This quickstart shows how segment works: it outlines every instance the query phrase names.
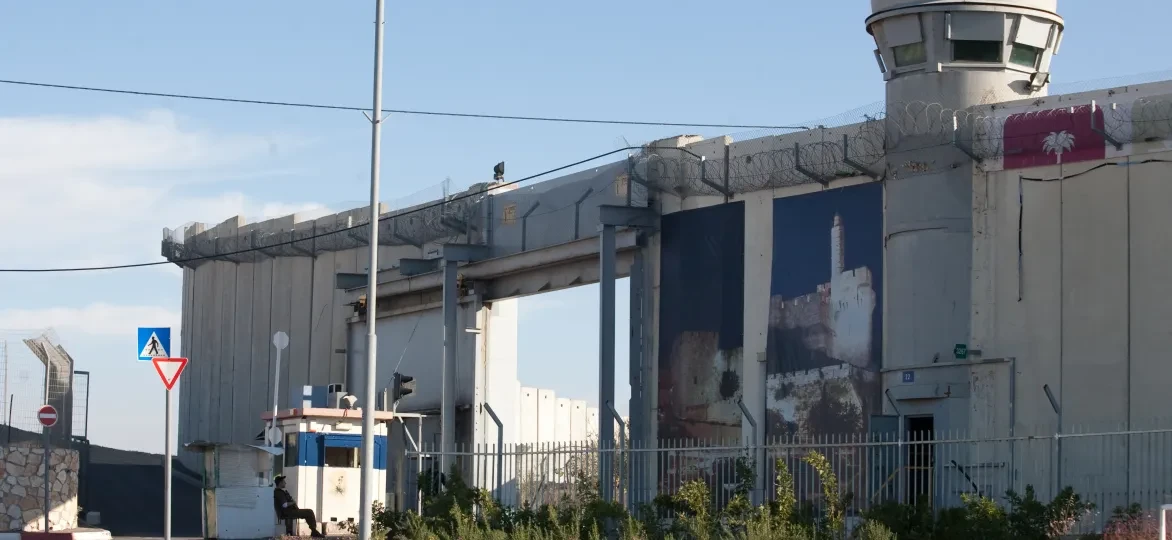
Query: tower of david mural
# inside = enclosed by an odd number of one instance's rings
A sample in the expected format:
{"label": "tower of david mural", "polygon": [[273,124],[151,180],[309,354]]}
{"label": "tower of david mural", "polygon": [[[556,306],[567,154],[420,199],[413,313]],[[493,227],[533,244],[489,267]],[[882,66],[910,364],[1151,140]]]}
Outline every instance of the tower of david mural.
{"label": "tower of david mural", "polygon": [[881,192],[877,186],[865,185],[775,201],[775,236],[774,269],[769,319],[767,395],[768,435],[780,436],[854,433],[864,430],[879,393],[881,318],[880,300],[882,255],[881,240]]}

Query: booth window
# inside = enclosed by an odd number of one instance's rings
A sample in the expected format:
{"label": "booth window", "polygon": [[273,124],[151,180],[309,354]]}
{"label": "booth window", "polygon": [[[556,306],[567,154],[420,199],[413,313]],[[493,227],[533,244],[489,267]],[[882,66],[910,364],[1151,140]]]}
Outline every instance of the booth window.
{"label": "booth window", "polygon": [[322,438],[323,448],[323,466],[339,468],[355,468],[360,467],[359,447],[361,443],[361,437],[356,435],[342,434],[327,434]]}
{"label": "booth window", "polygon": [[326,446],[324,454],[324,467],[355,468],[360,467],[360,461],[358,449],[354,448],[345,448]]}
{"label": "booth window", "polygon": [[294,432],[285,435],[283,462],[284,467],[293,467],[298,466],[298,434]]}
{"label": "booth window", "polygon": [[954,12],[947,15],[948,37],[952,44],[952,61],[991,63],[1002,63],[1006,37],[1006,19],[1004,14],[989,12]]}
{"label": "booth window", "polygon": [[927,59],[921,22],[918,15],[906,15],[889,18],[882,23],[882,32],[885,43],[892,49],[895,67],[905,67],[925,63]]}

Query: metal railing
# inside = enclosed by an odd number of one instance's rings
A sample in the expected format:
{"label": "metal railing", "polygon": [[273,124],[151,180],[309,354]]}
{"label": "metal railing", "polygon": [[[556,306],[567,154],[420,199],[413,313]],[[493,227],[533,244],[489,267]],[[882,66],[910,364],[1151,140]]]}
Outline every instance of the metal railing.
{"label": "metal railing", "polygon": [[[735,441],[661,441],[655,449],[626,445],[600,451],[596,441],[505,445],[501,452],[496,445],[462,446],[448,456],[466,485],[484,489],[504,505],[538,507],[598,489],[598,457],[604,452],[614,453],[616,501],[633,510],[661,495],[673,495],[690,482],[701,481],[708,487],[714,507],[722,508],[739,493],[756,500],[774,500],[779,490],[792,492],[799,506],[819,515],[825,508],[824,473],[834,473],[840,495],[847,499],[846,520],[856,523],[865,512],[883,503],[925,504],[935,511],[962,505],[964,496],[982,496],[1008,507],[1010,490],[1024,497],[1029,485],[1039,501],[1049,502],[1066,486],[1095,507],[1077,523],[1077,532],[1101,531],[1117,508],[1135,504],[1153,511],[1172,501],[1172,428],[1140,431],[1080,432],[1059,435],[989,438],[971,438],[959,433],[862,434],[775,439],[759,448],[766,457],[762,464],[752,462],[758,448]],[[418,466],[409,467],[425,476],[442,454],[424,446],[423,451],[406,453],[405,459]],[[754,474],[763,473],[767,479],[763,491],[754,493]],[[814,454],[824,456],[824,472],[816,471]],[[406,488],[418,489],[418,479],[412,479]],[[497,460],[503,461],[499,478]],[[779,479],[790,486],[778,486]]]}

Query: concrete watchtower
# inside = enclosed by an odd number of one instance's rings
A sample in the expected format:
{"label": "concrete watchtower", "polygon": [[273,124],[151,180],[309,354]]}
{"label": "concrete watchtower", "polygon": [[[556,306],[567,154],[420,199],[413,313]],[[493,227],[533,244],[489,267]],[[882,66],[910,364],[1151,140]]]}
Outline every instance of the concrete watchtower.
{"label": "concrete watchtower", "polygon": [[872,0],[872,14],[865,22],[877,45],[876,53],[887,82],[887,100],[889,104],[914,102],[939,103],[950,109],[1038,96],[1046,93],[1051,60],[1061,42],[1064,22],[1057,14],[1057,0]]}
{"label": "concrete watchtower", "polygon": [[[875,53],[886,81],[888,174],[885,190],[884,368],[923,366],[952,361],[956,344],[970,345],[973,247],[973,159],[951,144],[952,112],[973,106],[1046,95],[1051,61],[1061,42],[1064,22],[1056,13],[1058,0],[872,0],[873,13],[865,22],[877,45]],[[947,413],[957,408],[938,399],[900,403],[904,414],[933,414],[937,428],[966,429],[967,418]],[[957,384],[968,379],[967,370],[946,373],[950,368],[935,372]],[[885,379],[884,387],[898,386],[899,382]]]}

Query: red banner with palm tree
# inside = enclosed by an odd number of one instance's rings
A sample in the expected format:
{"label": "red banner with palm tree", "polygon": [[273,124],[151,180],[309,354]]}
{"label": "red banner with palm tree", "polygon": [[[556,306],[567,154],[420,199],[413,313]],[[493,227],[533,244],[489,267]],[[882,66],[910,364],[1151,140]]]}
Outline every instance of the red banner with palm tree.
{"label": "red banner with palm tree", "polygon": [[1010,115],[1004,125],[1004,169],[1008,170],[1105,159],[1106,155],[1106,140],[1099,131],[1105,123],[1102,109],[1086,106],[1056,109]]}

